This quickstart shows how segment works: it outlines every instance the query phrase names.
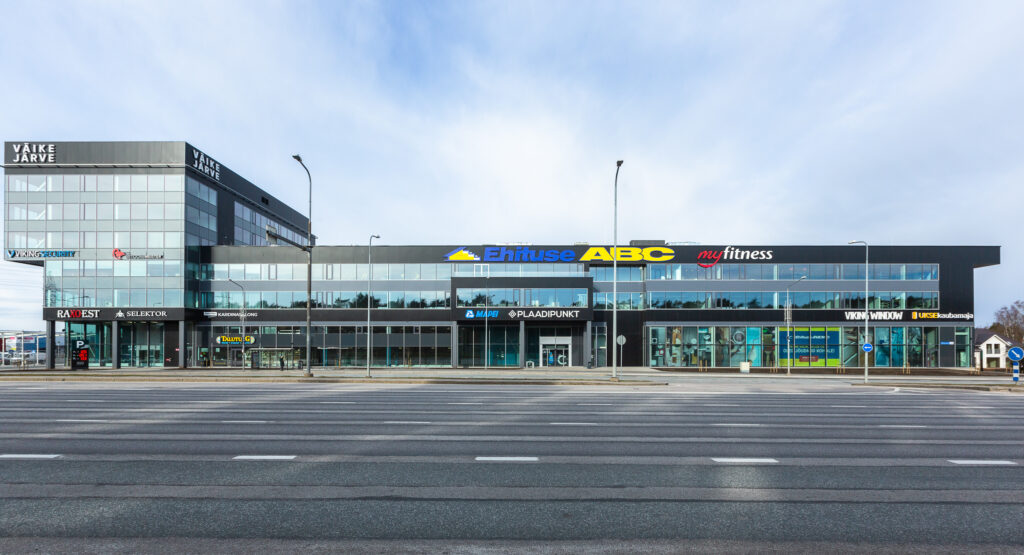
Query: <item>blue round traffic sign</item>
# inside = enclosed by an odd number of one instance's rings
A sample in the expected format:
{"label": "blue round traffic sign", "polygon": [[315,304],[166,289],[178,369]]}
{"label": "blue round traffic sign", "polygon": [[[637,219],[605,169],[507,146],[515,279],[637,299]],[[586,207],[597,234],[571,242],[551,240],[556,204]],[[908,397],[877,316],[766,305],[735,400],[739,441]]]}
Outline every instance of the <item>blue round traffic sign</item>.
{"label": "blue round traffic sign", "polygon": [[1024,348],[1018,347],[1013,347],[1007,351],[1007,355],[1010,360],[1015,361],[1019,361],[1024,359]]}
{"label": "blue round traffic sign", "polygon": [[871,343],[864,343],[863,348],[864,352],[869,353],[873,350],[873,347]]}

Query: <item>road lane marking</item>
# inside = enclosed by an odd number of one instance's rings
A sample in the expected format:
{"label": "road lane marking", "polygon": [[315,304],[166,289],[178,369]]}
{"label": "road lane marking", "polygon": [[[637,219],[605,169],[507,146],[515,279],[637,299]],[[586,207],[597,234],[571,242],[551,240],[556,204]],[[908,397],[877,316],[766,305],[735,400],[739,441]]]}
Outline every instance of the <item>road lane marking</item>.
{"label": "road lane marking", "polygon": [[756,423],[713,423],[712,426],[731,427],[757,427],[764,426],[764,424]]}
{"label": "road lane marking", "polygon": [[56,459],[62,456],[58,454],[0,454],[0,459]]}
{"label": "road lane marking", "polygon": [[356,404],[356,402],[352,401],[322,401],[319,403],[324,404]]}
{"label": "road lane marking", "polygon": [[431,421],[384,421],[383,424],[431,424]]}
{"label": "road lane marking", "polygon": [[1016,462],[1005,460],[948,460],[948,462],[958,465],[989,465],[998,466],[1017,465]]}
{"label": "road lane marking", "polygon": [[926,425],[902,425],[894,424],[892,425],[880,425],[877,427],[884,428],[926,428]]}
{"label": "road lane marking", "polygon": [[60,422],[95,423],[108,422],[108,420],[96,419],[58,419],[54,422]]}
{"label": "road lane marking", "polygon": [[702,406],[713,407],[739,407],[742,405],[736,404],[705,404]]}
{"label": "road lane marking", "polygon": [[578,403],[577,406],[614,406],[614,404],[610,403]]}
{"label": "road lane marking", "polygon": [[241,455],[233,457],[233,460],[292,460],[297,457],[294,455]]}
{"label": "road lane marking", "polygon": [[41,387],[19,387],[14,389],[23,390],[45,390],[49,388]]}
{"label": "road lane marking", "polygon": [[830,408],[867,408],[867,406],[865,405],[831,405]]}
{"label": "road lane marking", "polygon": [[516,456],[508,457],[485,457],[477,456],[474,460],[484,462],[535,462],[539,460],[538,457],[521,456],[517,457]]}
{"label": "road lane marking", "polygon": [[108,402],[105,400],[83,399],[68,399],[65,401],[70,402],[84,402],[101,403]]}
{"label": "road lane marking", "polygon": [[262,420],[222,420],[221,423],[250,423],[263,424],[268,423],[268,421]]}
{"label": "road lane marking", "polygon": [[482,405],[485,403],[479,402],[449,402],[446,404],[451,405]]}
{"label": "road lane marking", "polygon": [[779,462],[775,459],[771,458],[730,458],[712,458],[712,461],[719,463],[734,464],[775,464]]}
{"label": "road lane marking", "polygon": [[565,426],[595,426],[599,425],[598,423],[582,422],[551,422],[550,425]]}

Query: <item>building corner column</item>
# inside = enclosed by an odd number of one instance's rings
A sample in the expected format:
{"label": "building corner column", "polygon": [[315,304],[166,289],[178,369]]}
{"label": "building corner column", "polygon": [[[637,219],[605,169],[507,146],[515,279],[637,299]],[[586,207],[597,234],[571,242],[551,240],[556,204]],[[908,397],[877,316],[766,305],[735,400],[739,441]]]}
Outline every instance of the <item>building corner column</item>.
{"label": "building corner column", "polygon": [[519,325],[519,368],[525,368],[526,353],[525,352],[525,321],[520,320]]}
{"label": "building corner column", "polygon": [[119,323],[116,319],[111,322],[111,367],[118,370],[121,366],[119,347]]}
{"label": "building corner column", "polygon": [[592,366],[590,362],[592,358],[592,322],[588,320],[585,323],[585,327],[583,341],[583,366],[590,368]]}
{"label": "building corner column", "polygon": [[55,352],[56,348],[55,333],[55,321],[51,320],[46,320],[46,345],[47,343],[45,363],[47,369],[55,369]]}
{"label": "building corner column", "polygon": [[451,368],[458,368],[458,325],[457,321],[452,321],[451,332]]}
{"label": "building corner column", "polygon": [[185,334],[186,325],[186,321],[178,321],[178,368],[182,369],[186,368],[186,355],[187,351],[186,340],[186,332]]}

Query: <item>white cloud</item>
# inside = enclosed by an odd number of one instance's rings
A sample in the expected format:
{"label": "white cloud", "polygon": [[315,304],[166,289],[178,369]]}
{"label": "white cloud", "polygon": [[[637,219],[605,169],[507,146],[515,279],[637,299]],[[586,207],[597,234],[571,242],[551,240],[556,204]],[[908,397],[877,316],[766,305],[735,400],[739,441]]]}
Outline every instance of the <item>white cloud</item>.
{"label": "white cloud", "polygon": [[[77,3],[8,5],[0,29],[0,50],[8,53],[0,104],[9,107],[0,123],[3,139],[134,140],[188,140],[303,212],[306,206],[305,176],[289,157],[300,151],[314,172],[314,227],[324,243],[362,243],[370,232],[382,233],[385,243],[561,242],[610,240],[611,190],[615,159],[626,159],[620,180],[620,239],[653,238],[722,243],[837,244],[854,237],[892,244],[976,243],[1005,245],[1002,266],[977,272],[979,322],[999,306],[1022,296],[1014,277],[1024,270],[1013,221],[1020,194],[1024,79],[1017,67],[1024,54],[1024,9],[1016,3],[932,3],[926,12],[915,3],[758,3],[737,5],[676,3],[504,3],[408,5],[361,3]],[[25,314],[37,319],[40,287],[32,286]],[[0,278],[21,281],[25,269],[2,264]]]}

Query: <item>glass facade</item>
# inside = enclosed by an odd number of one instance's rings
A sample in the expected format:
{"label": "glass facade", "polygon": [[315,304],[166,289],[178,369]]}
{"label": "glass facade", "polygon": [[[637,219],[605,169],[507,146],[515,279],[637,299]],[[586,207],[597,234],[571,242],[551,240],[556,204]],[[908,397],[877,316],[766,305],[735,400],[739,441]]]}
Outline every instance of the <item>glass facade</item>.
{"label": "glass facade", "polygon": [[[372,365],[376,367],[417,367],[448,366],[452,365],[451,336],[451,325],[429,325],[400,326],[372,325]],[[246,348],[246,366],[269,369],[291,369],[305,365],[306,329],[304,325],[246,325],[246,335],[254,336],[255,342]],[[349,326],[315,325],[310,337],[313,365],[320,367],[358,367],[366,365],[367,341],[366,326]],[[239,335],[242,327],[235,325],[196,325],[188,337],[190,364],[202,367],[242,366],[242,350],[240,346],[225,346],[217,343],[216,338],[222,335]]]}
{"label": "glass facade", "polygon": [[[753,367],[863,367],[865,355],[860,347],[864,329],[856,326],[795,326],[791,328],[772,326],[649,326],[646,331],[648,349],[645,355],[651,367],[735,367],[748,360]],[[875,349],[868,356],[868,366],[879,368],[939,367],[940,328],[935,326],[871,326],[869,330]],[[972,327],[959,326],[954,329],[955,339],[945,343],[955,346],[953,367],[970,367]]]}

